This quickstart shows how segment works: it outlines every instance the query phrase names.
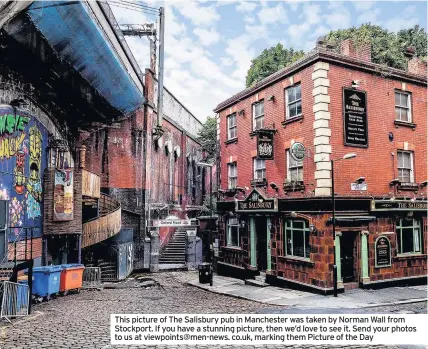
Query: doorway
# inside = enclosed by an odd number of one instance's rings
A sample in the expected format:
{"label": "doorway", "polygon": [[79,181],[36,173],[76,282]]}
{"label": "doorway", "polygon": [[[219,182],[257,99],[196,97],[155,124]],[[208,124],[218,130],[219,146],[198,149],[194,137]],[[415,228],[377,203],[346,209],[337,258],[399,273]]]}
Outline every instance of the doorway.
{"label": "doorway", "polygon": [[267,222],[266,218],[262,217],[256,217],[255,220],[256,239],[257,243],[256,250],[257,248],[257,267],[259,271],[265,271],[267,268]]}
{"label": "doorway", "polygon": [[340,253],[341,271],[343,283],[348,283],[357,282],[358,278],[358,249],[357,240],[358,232],[349,231],[351,232],[342,232],[342,235],[340,239]]}

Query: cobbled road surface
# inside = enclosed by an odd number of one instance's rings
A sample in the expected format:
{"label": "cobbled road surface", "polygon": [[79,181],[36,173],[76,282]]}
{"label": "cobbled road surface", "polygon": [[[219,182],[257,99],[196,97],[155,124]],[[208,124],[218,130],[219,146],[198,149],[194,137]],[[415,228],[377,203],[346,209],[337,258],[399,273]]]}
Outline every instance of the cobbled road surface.
{"label": "cobbled road surface", "polygon": [[[164,273],[145,275],[160,283],[163,287],[142,288],[136,280],[118,284],[114,289],[83,291],[79,294],[72,294],[33,306],[33,312],[30,318],[14,321],[11,325],[6,322],[0,322],[0,349],[27,349],[56,348],[96,349],[145,348],[186,348],[191,346],[114,346],[110,345],[110,314],[115,313],[163,314],[170,313],[258,313],[273,306],[211,293],[185,284],[187,278],[195,276],[185,272],[168,272]],[[398,313],[426,313],[426,303],[416,303],[379,309],[383,311]],[[331,346],[304,346],[300,345],[290,346],[267,345],[263,346],[240,346],[244,348],[253,348],[257,347],[270,348],[312,348],[316,349],[331,348],[339,348]],[[349,348],[399,348],[390,346],[345,346]],[[199,344],[198,348],[232,348],[235,346],[216,346]],[[377,311],[371,307],[370,312]]]}

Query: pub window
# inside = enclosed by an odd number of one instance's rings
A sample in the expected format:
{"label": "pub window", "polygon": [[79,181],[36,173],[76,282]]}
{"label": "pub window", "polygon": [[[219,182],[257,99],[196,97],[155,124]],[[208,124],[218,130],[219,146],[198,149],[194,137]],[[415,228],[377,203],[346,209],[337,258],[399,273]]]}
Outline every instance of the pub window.
{"label": "pub window", "polygon": [[286,119],[291,119],[302,115],[302,111],[301,90],[301,85],[299,84],[294,86],[290,87],[285,90],[286,100]]}
{"label": "pub window", "polygon": [[410,218],[405,218],[403,219],[399,219],[396,224],[397,244],[397,250],[398,254],[422,253],[422,239],[421,226],[420,221]]}
{"label": "pub window", "polygon": [[227,224],[227,246],[240,247],[239,236],[239,226],[238,219],[234,217],[235,218],[229,218]]}
{"label": "pub window", "polygon": [[405,151],[397,151],[398,173],[398,178],[401,183],[413,183],[414,181],[413,168],[413,152]]}
{"label": "pub window", "polygon": [[264,102],[263,100],[259,102],[254,104],[253,105],[253,130],[258,130],[264,128]]}
{"label": "pub window", "polygon": [[301,161],[296,160],[291,156],[290,151],[291,150],[287,150],[287,180],[292,182],[296,182],[300,181],[303,182],[303,163],[302,159]]}
{"label": "pub window", "polygon": [[266,178],[266,164],[265,160],[261,159],[254,158],[254,179],[262,179]]}
{"label": "pub window", "polygon": [[395,114],[396,120],[407,122],[411,122],[411,97],[410,93],[401,91],[395,91]]}
{"label": "pub window", "polygon": [[228,164],[228,189],[231,189],[236,188],[237,184],[237,163],[235,162]]}
{"label": "pub window", "polygon": [[228,136],[228,140],[234,139],[237,138],[237,132],[236,117],[236,113],[235,113],[228,116],[227,117]]}
{"label": "pub window", "polygon": [[285,249],[286,255],[305,258],[309,259],[310,257],[309,229],[307,221],[302,220],[286,220],[284,224],[285,240]]}

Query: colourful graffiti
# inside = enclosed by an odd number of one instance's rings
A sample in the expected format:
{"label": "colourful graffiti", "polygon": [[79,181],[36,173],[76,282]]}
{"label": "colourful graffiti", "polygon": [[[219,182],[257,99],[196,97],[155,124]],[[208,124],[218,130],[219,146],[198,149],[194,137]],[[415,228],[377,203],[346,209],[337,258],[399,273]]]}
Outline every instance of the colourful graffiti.
{"label": "colourful graffiti", "polygon": [[9,106],[0,106],[0,200],[9,200],[9,226],[16,226],[37,227],[36,231],[42,232],[42,175],[46,166],[46,159],[45,152],[47,147],[48,133],[44,126],[33,116],[26,111],[13,109]]}

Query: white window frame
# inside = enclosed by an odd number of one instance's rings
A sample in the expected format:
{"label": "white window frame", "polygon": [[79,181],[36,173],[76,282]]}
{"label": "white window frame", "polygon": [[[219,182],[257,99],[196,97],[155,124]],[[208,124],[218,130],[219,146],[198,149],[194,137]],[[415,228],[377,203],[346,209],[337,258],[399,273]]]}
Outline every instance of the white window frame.
{"label": "white window frame", "polygon": [[[237,162],[227,163],[228,173],[228,189],[233,189],[237,187],[237,176],[238,178],[237,169]],[[235,173],[233,174],[231,173],[231,171],[234,167]],[[233,186],[232,182],[233,180],[234,184]]]}
{"label": "white window frame", "polygon": [[[234,113],[227,116],[227,128],[228,132],[227,133],[228,137],[227,138],[228,140],[232,140],[237,138],[237,130],[236,117],[236,113]],[[229,122],[233,119],[235,124],[231,125],[231,122]],[[232,137],[232,131],[234,131],[234,135]]]}
{"label": "white window frame", "polygon": [[[266,161],[267,160],[254,158],[253,161],[253,179],[262,179],[266,178]],[[257,176],[258,171],[260,171],[265,174],[263,175],[265,176],[259,177]],[[264,167],[257,167],[256,163],[263,163],[264,165]]]}
{"label": "white window frame", "polygon": [[[310,231],[308,222],[304,220],[300,219],[288,219],[284,221],[284,256],[290,256],[296,258],[300,258],[310,260],[310,242],[307,251],[306,247],[306,231],[309,236],[310,241]],[[299,233],[303,234],[303,246],[304,256],[299,256],[294,254],[293,238],[295,233]],[[303,223],[303,228],[295,228],[292,224],[297,223]],[[289,240],[291,245],[291,254],[288,254],[288,246]]]}
{"label": "white window frame", "polygon": [[[400,169],[409,169],[405,167],[400,167],[399,161],[399,157],[398,155],[399,153],[403,153],[410,154],[410,183],[414,183],[414,153],[411,151],[401,150],[397,150],[397,165],[398,177],[400,180]],[[400,182],[402,182],[401,179]]]}
{"label": "white window frame", "polygon": [[[289,112],[290,106],[291,106],[299,102],[300,101],[302,105],[302,96],[301,85],[300,83],[289,87],[284,90],[285,91],[286,109],[286,120],[293,119],[301,116],[302,114],[302,112],[299,114],[294,115],[296,116],[290,117],[290,110]],[[290,102],[289,103],[288,92],[291,91],[293,89],[299,88],[297,87],[300,87],[300,92],[301,96],[300,99],[295,99],[294,101]]]}
{"label": "white window frame", "polygon": [[[407,226],[403,227],[402,225],[403,221],[403,218],[401,218],[396,225],[396,229],[395,229],[397,236],[397,255],[405,255],[414,254],[418,255],[423,253],[423,243],[422,238],[423,240],[422,227],[421,220],[412,219],[412,225]],[[403,252],[403,228],[406,232],[412,230],[413,238],[413,250],[409,252]],[[417,242],[417,248],[415,245],[416,240]],[[414,239],[417,237],[417,240]],[[398,238],[398,234],[400,235]]]}
{"label": "white window frame", "polygon": [[[400,108],[400,118],[398,119],[396,118],[397,121],[412,123],[412,118],[411,99],[411,93],[404,91],[399,90],[395,90],[394,99],[395,110],[396,108]],[[398,105],[395,103],[396,97],[397,94],[404,95],[408,96],[407,101],[407,106]],[[408,116],[407,120],[403,120],[401,116],[401,111],[403,110],[407,110],[407,114]],[[395,111],[394,109],[394,116],[395,114],[396,116]],[[400,98],[400,104],[401,102],[401,96]]]}
{"label": "white window frame", "polygon": [[291,166],[291,161],[292,157],[291,156],[289,148],[286,152],[287,159],[287,181],[292,182],[300,182],[300,180],[295,180],[293,181],[291,174],[291,170],[294,169],[298,168],[298,175],[301,171],[302,175],[302,179],[301,182],[303,182],[303,174],[304,176],[303,167],[303,160],[299,161],[296,161],[296,163],[300,166]]}
{"label": "white window frame", "polygon": [[[234,217],[227,219],[226,229],[227,231],[227,236],[226,245],[230,247],[235,247],[240,248],[240,233],[239,228],[240,230],[239,222],[238,218]],[[237,244],[233,244],[232,239],[232,229],[236,228],[237,236]],[[230,222],[232,221],[233,223]]]}
{"label": "white window frame", "polygon": [[[254,102],[252,110],[253,120],[253,131],[258,130],[264,128],[265,124],[264,115],[265,117],[264,108],[264,100],[262,100],[255,103]],[[258,105],[263,105],[263,113],[259,115],[256,116],[256,106]],[[257,128],[257,119],[262,119],[262,126],[259,128]]]}

